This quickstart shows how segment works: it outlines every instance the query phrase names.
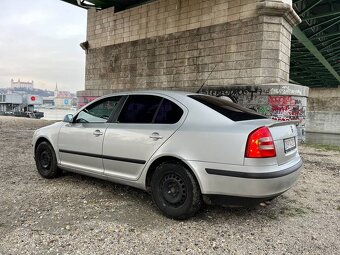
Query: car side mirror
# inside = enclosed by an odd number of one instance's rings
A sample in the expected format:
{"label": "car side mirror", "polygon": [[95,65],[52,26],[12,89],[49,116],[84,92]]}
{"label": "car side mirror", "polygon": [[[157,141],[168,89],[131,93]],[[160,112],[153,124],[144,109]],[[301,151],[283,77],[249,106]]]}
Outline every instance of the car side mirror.
{"label": "car side mirror", "polygon": [[63,122],[72,123],[74,115],[73,117],[73,114],[69,114],[65,115],[65,116],[63,120]]}

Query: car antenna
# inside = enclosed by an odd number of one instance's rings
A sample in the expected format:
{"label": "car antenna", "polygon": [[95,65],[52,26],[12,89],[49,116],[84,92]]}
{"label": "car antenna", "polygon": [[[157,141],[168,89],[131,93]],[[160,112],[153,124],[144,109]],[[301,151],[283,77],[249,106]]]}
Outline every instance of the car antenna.
{"label": "car antenna", "polygon": [[208,76],[203,83],[199,89],[196,93],[200,93],[206,82],[209,78],[211,74],[212,74],[215,69],[217,65],[217,62],[214,67],[211,71]]}

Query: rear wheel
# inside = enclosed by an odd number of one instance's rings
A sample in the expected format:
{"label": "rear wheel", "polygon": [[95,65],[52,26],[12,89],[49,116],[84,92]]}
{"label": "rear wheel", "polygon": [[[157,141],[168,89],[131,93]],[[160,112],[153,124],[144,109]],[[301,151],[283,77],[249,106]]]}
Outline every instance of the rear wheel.
{"label": "rear wheel", "polygon": [[61,173],[61,171],[57,166],[57,161],[55,153],[53,147],[47,142],[41,142],[37,147],[35,153],[35,158],[37,169],[40,175],[45,178],[49,179],[58,177]]}
{"label": "rear wheel", "polygon": [[193,174],[184,166],[178,162],[166,162],[159,165],[156,170],[151,179],[151,191],[153,200],[162,213],[171,218],[178,219],[186,219],[192,216],[199,211],[202,205],[202,198],[199,186]]}

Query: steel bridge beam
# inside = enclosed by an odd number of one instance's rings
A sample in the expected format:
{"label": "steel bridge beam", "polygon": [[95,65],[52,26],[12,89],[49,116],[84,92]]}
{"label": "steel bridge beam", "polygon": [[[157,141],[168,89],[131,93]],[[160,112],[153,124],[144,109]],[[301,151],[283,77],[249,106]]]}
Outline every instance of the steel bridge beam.
{"label": "steel bridge beam", "polygon": [[340,77],[339,75],[329,63],[322,54],[307,37],[300,29],[300,28],[296,26],[293,30],[293,34],[299,41],[301,43],[310,51],[312,55],[316,57],[319,61],[334,77],[339,83],[340,81]]}

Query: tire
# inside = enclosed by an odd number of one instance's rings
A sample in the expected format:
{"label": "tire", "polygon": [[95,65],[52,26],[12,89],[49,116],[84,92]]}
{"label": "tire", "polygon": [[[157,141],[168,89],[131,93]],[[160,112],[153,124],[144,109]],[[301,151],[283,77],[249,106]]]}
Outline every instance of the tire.
{"label": "tire", "polygon": [[35,153],[35,159],[38,172],[42,177],[49,179],[55,178],[61,175],[61,171],[57,166],[57,161],[55,153],[53,148],[50,143],[46,142],[41,142],[37,147]]}
{"label": "tire", "polygon": [[156,169],[151,179],[151,194],[154,202],[163,214],[170,218],[182,220],[190,217],[196,214],[202,208],[202,195],[197,180],[187,168],[180,163],[175,161],[173,162],[166,162],[159,165]]}

